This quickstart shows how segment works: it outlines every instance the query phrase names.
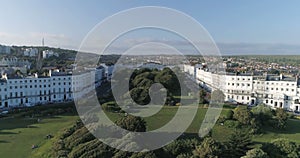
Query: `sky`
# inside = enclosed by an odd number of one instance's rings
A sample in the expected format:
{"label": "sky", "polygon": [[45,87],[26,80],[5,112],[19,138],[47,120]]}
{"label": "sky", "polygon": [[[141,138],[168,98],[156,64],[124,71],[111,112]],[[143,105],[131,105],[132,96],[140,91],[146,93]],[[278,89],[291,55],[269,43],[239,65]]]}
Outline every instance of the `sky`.
{"label": "sky", "polygon": [[[225,1],[207,0],[203,1],[151,0],[105,0],[101,1],[95,0],[84,1],[74,0],[5,0],[0,0],[1,7],[0,12],[0,44],[11,45],[41,45],[42,38],[45,38],[45,43],[47,46],[73,49],[77,50],[81,42],[91,29],[104,19],[123,10],[143,6],[159,6],[171,8],[185,13],[197,20],[210,34],[217,44],[223,54],[279,54],[283,55],[288,54],[300,54],[300,1],[295,0],[285,1],[274,0],[250,1],[227,0]],[[135,37],[138,38],[145,39],[145,37]]]}

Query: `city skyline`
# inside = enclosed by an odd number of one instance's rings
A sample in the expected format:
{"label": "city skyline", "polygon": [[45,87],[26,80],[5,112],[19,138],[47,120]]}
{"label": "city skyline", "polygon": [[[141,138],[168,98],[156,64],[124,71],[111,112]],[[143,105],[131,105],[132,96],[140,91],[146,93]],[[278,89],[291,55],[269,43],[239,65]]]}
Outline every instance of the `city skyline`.
{"label": "city skyline", "polygon": [[[250,2],[245,2],[229,1],[223,2],[205,1],[199,2],[161,1],[109,1],[103,2],[91,1],[87,2],[59,1],[51,1],[43,2],[33,0],[29,1],[10,1],[2,2],[3,7],[1,11],[0,18],[6,20],[0,26],[0,44],[11,45],[18,45],[37,46],[41,45],[42,38],[45,38],[45,45],[52,47],[57,47],[77,50],[81,42],[89,31],[97,24],[106,18],[121,11],[135,7],[148,6],[158,6],[171,8],[185,13],[192,17],[205,27],[217,44],[222,54],[227,55],[258,54],[299,54],[300,50],[300,44],[299,40],[300,34],[299,26],[300,26],[299,10],[297,7],[300,2],[294,1],[290,1],[290,3],[282,3],[278,1]],[[143,41],[146,37],[136,36],[132,39]],[[177,38],[169,42],[176,42]]]}

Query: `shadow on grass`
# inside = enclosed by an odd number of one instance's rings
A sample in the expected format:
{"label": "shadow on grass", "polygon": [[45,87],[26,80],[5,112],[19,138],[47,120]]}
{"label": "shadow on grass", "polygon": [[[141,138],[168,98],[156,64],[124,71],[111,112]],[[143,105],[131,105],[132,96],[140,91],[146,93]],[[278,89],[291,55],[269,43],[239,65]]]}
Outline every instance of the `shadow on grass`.
{"label": "shadow on grass", "polygon": [[273,133],[274,134],[295,134],[300,133],[300,121],[295,119],[289,119],[288,121],[285,129],[280,129],[273,127],[269,125],[267,125],[262,128],[263,130],[263,134]]}
{"label": "shadow on grass", "polygon": [[8,135],[13,134],[17,134],[19,133],[11,132],[4,132],[0,131],[0,135]]}
{"label": "shadow on grass", "polygon": [[9,141],[4,140],[0,140],[0,144],[3,143],[9,143]]}

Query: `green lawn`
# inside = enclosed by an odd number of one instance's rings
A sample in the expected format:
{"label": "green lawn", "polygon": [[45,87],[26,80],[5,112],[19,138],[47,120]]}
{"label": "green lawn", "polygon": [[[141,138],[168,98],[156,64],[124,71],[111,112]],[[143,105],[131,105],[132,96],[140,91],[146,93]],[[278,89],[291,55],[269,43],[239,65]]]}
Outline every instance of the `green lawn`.
{"label": "green lawn", "polygon": [[[78,116],[58,116],[50,118],[44,118],[37,124],[37,119],[25,118],[12,118],[0,119],[0,157],[50,157],[48,155],[51,150],[52,143],[58,139],[57,137],[50,139],[45,139],[46,134],[51,134],[56,136],[65,129],[73,125],[78,118]],[[254,136],[253,140],[258,143],[263,142],[269,142],[273,139],[280,138],[287,138],[300,144],[300,120],[288,120],[287,129],[282,131],[268,127],[263,128],[264,134]],[[178,107],[174,107],[166,106],[153,116],[145,118],[148,130],[154,130],[166,124],[170,120],[171,120],[176,113]],[[187,135],[191,134],[197,136],[201,123],[206,113],[207,109],[203,108],[194,108],[197,110],[197,114],[189,128],[185,131]],[[233,129],[222,126],[220,124],[216,124],[212,131],[212,136],[217,140],[222,142],[227,140],[229,135],[232,133]],[[113,121],[125,114],[113,113],[106,113]],[[31,149],[32,144],[40,146],[36,149]],[[230,109],[224,108],[223,112]]]}
{"label": "green lawn", "polygon": [[[33,118],[8,118],[0,120],[0,157],[14,158],[23,157],[31,157],[32,154],[37,157],[41,157],[41,156],[45,157],[51,148],[52,143],[54,140],[45,139],[46,134],[56,135],[63,129],[70,126],[74,124],[76,119],[79,117],[75,116],[57,116],[50,118],[43,118],[38,124],[36,118],[32,119]],[[31,149],[32,145],[37,145],[40,147],[36,149]]]}
{"label": "green lawn", "polygon": [[290,119],[287,124],[287,128],[283,130],[279,130],[269,127],[265,127],[264,130],[264,134],[258,135],[254,137],[254,141],[261,142],[270,142],[270,140],[280,138],[285,138],[298,143],[299,145],[300,143],[300,120],[296,119]]}

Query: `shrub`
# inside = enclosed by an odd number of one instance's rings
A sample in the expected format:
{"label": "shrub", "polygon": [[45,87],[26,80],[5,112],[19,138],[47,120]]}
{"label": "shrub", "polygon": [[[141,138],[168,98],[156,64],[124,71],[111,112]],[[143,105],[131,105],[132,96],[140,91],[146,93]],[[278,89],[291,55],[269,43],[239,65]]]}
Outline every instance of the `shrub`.
{"label": "shrub", "polygon": [[241,124],[237,121],[233,120],[226,120],[224,123],[225,126],[231,128],[238,128],[240,125]]}

